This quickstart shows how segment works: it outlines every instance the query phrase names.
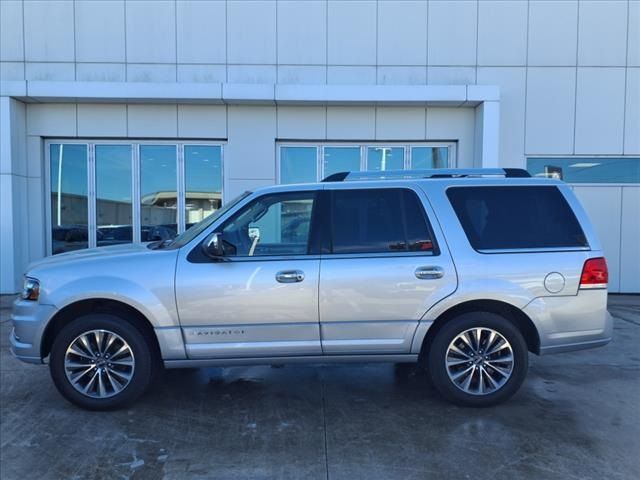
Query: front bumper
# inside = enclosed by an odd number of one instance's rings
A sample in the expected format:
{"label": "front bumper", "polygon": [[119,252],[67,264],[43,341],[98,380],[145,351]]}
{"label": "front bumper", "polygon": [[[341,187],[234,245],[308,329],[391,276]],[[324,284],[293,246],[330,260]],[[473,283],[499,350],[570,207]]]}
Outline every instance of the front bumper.
{"label": "front bumper", "polygon": [[11,352],[17,359],[30,363],[42,363],[41,352],[41,344],[46,325],[58,310],[54,306],[48,305],[42,305],[35,301],[29,301],[18,299],[14,303],[11,318],[13,324],[13,328],[10,337]]}

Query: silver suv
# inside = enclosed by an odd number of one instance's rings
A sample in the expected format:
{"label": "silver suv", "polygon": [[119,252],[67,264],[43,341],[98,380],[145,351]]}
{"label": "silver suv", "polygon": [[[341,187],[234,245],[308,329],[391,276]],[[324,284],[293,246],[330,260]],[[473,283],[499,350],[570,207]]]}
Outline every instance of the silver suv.
{"label": "silver suv", "polygon": [[525,171],[514,169],[338,173],[317,184],[275,186],[247,192],[173,240],[140,245],[111,246],[56,255],[30,265],[25,277],[24,289],[13,310],[12,352],[21,360],[37,364],[48,360],[53,381],[64,397],[85,409],[115,409],[140,397],[162,366],[170,368],[306,362],[417,362],[428,370],[436,388],[445,398],[462,405],[487,406],[506,400],[518,390],[526,375],[529,351],[537,355],[602,346],[611,339],[612,323],[606,309],[608,275],[602,249],[583,209],[566,184],[555,180],[530,178]]}

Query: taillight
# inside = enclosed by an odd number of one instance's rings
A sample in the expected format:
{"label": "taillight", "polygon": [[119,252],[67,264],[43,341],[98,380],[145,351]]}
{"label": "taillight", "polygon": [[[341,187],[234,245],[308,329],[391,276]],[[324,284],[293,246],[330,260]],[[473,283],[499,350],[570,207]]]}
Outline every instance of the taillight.
{"label": "taillight", "polygon": [[598,258],[592,258],[587,260],[584,265],[581,277],[580,288],[606,288],[608,283],[608,271],[606,262],[604,257],[600,257]]}

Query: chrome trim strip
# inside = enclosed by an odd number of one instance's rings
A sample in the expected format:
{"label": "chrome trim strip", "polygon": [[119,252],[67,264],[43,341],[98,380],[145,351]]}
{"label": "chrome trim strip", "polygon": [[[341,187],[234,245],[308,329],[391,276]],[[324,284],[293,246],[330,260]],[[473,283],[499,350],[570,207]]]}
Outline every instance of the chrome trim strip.
{"label": "chrome trim strip", "polygon": [[277,357],[235,358],[213,359],[183,360],[165,360],[163,365],[167,368],[198,368],[218,366],[262,365],[279,364],[322,364],[345,363],[416,363],[418,359],[418,354],[394,354],[392,355],[328,355]]}

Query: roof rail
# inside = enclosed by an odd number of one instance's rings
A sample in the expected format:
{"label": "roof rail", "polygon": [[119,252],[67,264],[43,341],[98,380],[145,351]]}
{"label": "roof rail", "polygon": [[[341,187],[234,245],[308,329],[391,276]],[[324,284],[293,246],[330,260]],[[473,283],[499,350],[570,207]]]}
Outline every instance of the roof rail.
{"label": "roof rail", "polygon": [[491,168],[479,169],[437,169],[403,170],[338,172],[326,177],[322,182],[360,181],[369,180],[404,179],[413,179],[428,178],[432,179],[443,178],[462,178],[475,177],[498,176],[509,178],[525,178],[531,176],[526,170],[517,168]]}

